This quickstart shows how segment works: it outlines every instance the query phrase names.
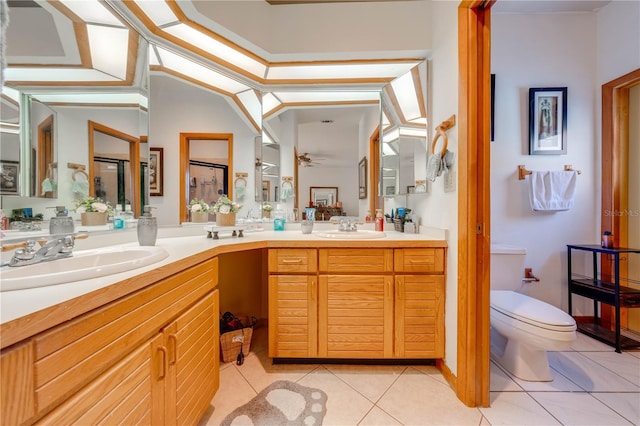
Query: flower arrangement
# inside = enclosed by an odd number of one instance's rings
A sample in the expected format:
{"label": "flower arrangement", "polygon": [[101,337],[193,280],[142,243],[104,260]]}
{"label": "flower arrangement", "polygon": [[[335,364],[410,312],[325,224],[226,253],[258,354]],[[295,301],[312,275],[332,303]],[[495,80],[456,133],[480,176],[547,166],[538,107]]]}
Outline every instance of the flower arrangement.
{"label": "flower arrangement", "polygon": [[89,196],[75,201],[75,211],[78,213],[93,212],[97,212],[110,214],[113,213],[113,209],[109,202],[106,202],[99,198]]}
{"label": "flower arrangement", "polygon": [[192,199],[189,205],[189,210],[193,213],[206,213],[210,211],[210,207],[205,201],[200,199],[196,198]]}
{"label": "flower arrangement", "polygon": [[215,213],[227,214],[230,213],[236,213],[240,210],[242,206],[234,202],[225,195],[221,195],[216,202],[210,209]]}
{"label": "flower arrangement", "polygon": [[266,202],[263,202],[263,206],[262,207],[263,211],[268,212],[272,211],[273,210],[273,206],[268,202],[264,201]]}

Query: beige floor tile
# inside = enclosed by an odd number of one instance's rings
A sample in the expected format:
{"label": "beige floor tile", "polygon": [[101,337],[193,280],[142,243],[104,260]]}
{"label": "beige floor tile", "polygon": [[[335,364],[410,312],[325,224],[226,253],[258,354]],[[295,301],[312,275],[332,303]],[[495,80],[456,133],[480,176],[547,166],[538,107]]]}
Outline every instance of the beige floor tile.
{"label": "beige floor tile", "polygon": [[448,383],[442,375],[441,371],[436,367],[432,365],[414,365],[413,368],[425,374],[430,375],[433,379],[437,380],[446,385],[448,385]]}
{"label": "beige floor tile", "polygon": [[635,425],[640,425],[640,393],[608,393],[592,393],[591,395],[599,400],[629,421]]}
{"label": "beige floor tile", "polygon": [[490,408],[479,408],[482,414],[492,426],[503,425],[513,425],[524,426],[528,425],[539,426],[543,425],[548,426],[561,424],[525,392],[490,392]]}
{"label": "beige floor tile", "polygon": [[617,353],[613,350],[608,352],[585,352],[583,355],[622,377],[640,387],[640,359],[628,353]]}
{"label": "beige floor tile", "polygon": [[466,407],[463,403],[459,401],[452,389],[429,376],[420,372],[412,367],[409,367],[380,400],[377,405],[383,410],[404,424],[411,425],[478,425],[481,419],[481,415],[478,409]]}
{"label": "beige floor tile", "polygon": [[214,409],[210,416],[205,415],[200,423],[201,426],[208,425],[219,425],[224,418],[235,409],[245,404],[257,395],[257,393],[242,376],[232,363],[231,366],[220,371],[220,388],[213,399],[211,403]]}
{"label": "beige floor tile", "polygon": [[371,401],[375,403],[402,373],[408,367],[404,366],[369,366],[347,365],[325,365],[324,367]]}
{"label": "beige floor tile", "polygon": [[358,425],[359,426],[402,426],[402,424],[385,412],[378,407],[373,407],[372,409]]}
{"label": "beige floor tile", "polygon": [[640,389],[637,386],[616,374],[580,353],[574,352],[550,352],[549,355],[550,364],[554,370],[558,371],[563,375],[579,386],[584,390],[591,392],[636,392]]}
{"label": "beige floor tile", "polygon": [[491,361],[490,372],[490,391],[522,391],[522,388],[504,371],[498,365]]}
{"label": "beige floor tile", "polygon": [[571,344],[571,349],[575,351],[612,351],[613,347],[604,343],[603,343],[583,334],[578,331],[576,340]]}
{"label": "beige floor tile", "polygon": [[366,414],[372,409],[373,403],[367,399],[325,368],[321,367],[301,379],[298,383],[304,386],[320,389],[324,391],[328,395],[327,406],[327,413],[323,421],[323,426],[338,425],[336,426],[356,425],[365,418]]}
{"label": "beige floor tile", "polygon": [[579,392],[568,393],[535,392],[528,394],[537,401],[558,420],[564,425],[578,425],[585,426],[589,425],[598,426],[605,425],[609,426],[620,425],[629,425],[629,422],[594,397],[587,393]]}
{"label": "beige floor tile", "polygon": [[251,353],[250,356],[246,357],[243,365],[237,367],[241,374],[254,389],[259,392],[274,382],[280,380],[287,380],[297,382],[303,377],[311,372],[318,367],[318,365],[304,364],[273,364],[272,358],[269,358],[267,352],[263,352],[257,353]]}

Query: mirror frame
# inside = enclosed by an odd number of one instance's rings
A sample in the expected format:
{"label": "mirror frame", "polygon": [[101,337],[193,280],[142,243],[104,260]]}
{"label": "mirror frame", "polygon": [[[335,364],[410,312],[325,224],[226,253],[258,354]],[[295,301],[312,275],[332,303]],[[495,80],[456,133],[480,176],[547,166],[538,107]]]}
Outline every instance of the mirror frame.
{"label": "mirror frame", "polygon": [[88,120],[88,124],[89,174],[89,194],[95,197],[95,186],[94,182],[95,176],[95,172],[93,164],[95,155],[94,132],[102,133],[125,141],[129,143],[129,157],[133,186],[133,192],[131,196],[132,203],[135,202],[135,206],[134,213],[136,217],[140,216],[142,209],[140,199],[141,184],[139,179],[140,173],[140,142],[139,138],[132,136],[120,131],[93,121]]}

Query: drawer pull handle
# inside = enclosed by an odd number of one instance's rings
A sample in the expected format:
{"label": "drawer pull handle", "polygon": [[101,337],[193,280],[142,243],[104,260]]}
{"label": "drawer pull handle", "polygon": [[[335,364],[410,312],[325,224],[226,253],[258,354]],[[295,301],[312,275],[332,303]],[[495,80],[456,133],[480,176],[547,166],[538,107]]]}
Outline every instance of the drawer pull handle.
{"label": "drawer pull handle", "polygon": [[283,259],[282,262],[284,264],[300,264],[302,263],[302,259]]}
{"label": "drawer pull handle", "polygon": [[171,343],[172,355],[170,358],[169,363],[171,365],[175,364],[177,360],[177,336],[174,334],[169,334],[168,339],[169,342]]}
{"label": "drawer pull handle", "polygon": [[166,371],[167,349],[163,346],[159,346],[157,349],[162,354],[161,371],[159,376],[158,379],[162,379],[166,376]]}

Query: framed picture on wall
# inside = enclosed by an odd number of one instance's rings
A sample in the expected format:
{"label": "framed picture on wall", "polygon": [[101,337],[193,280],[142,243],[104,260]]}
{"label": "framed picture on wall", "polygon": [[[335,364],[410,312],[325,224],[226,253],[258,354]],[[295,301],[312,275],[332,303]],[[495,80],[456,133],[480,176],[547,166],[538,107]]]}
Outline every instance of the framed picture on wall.
{"label": "framed picture on wall", "polygon": [[163,148],[151,147],[149,149],[149,196],[163,196]]}
{"label": "framed picture on wall", "polygon": [[543,155],[566,154],[567,150],[567,87],[559,87],[555,88],[529,88],[529,155]]}
{"label": "framed picture on wall", "polygon": [[0,161],[0,195],[19,195],[19,176],[20,166],[19,162],[15,161]]}
{"label": "framed picture on wall", "polygon": [[359,199],[363,199],[367,198],[367,158],[363,157],[359,164]]}

